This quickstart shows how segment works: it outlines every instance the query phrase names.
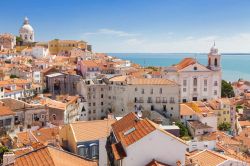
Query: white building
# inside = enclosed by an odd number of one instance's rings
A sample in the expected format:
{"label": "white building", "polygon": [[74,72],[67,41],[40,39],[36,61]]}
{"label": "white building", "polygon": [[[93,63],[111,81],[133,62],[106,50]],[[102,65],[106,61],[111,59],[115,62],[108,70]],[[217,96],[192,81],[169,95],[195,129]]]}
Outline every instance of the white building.
{"label": "white building", "polygon": [[31,53],[34,58],[39,59],[46,57],[49,53],[48,49],[40,46],[35,46],[37,47],[32,47],[32,53]]}
{"label": "white building", "polygon": [[36,41],[34,39],[34,30],[30,24],[29,23],[29,19],[26,17],[25,17],[23,25],[20,29],[19,32],[20,37],[22,38],[23,42],[28,43]]}
{"label": "white building", "polygon": [[155,160],[165,164],[166,165],[185,165],[185,156],[187,145],[184,141],[173,135],[161,129],[158,125],[147,119],[141,119],[137,117],[134,113],[130,113],[118,121],[112,124],[112,133],[108,140],[108,144],[107,149],[111,165],[120,166],[140,166],[149,164],[153,160]]}
{"label": "white building", "polygon": [[112,112],[116,116],[126,115],[127,113],[141,111],[145,111],[149,112],[154,111],[164,114],[171,119],[179,119],[179,85],[172,81],[166,79],[144,78],[131,78],[127,76],[116,76],[109,79],[107,78],[104,79],[88,80],[81,81],[78,86],[80,94],[86,99],[87,104],[86,111],[81,119],[93,120],[102,118],[106,116],[108,112]]}
{"label": "white building", "polygon": [[222,77],[221,70],[221,56],[214,44],[208,55],[208,64],[209,65],[205,66],[199,63],[196,59],[192,58],[185,58],[179,63],[175,65],[168,67],[163,68],[164,73],[163,77],[174,81],[181,85],[181,100],[182,102],[202,100],[216,99],[221,97],[221,81]]}

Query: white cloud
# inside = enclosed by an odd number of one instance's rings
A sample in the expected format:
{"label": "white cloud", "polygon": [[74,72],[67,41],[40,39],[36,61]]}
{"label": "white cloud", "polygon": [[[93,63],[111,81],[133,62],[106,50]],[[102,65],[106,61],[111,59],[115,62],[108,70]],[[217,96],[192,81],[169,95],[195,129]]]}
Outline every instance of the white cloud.
{"label": "white cloud", "polygon": [[171,33],[171,38],[165,37],[161,37],[153,36],[153,39],[147,36],[138,35],[129,33],[122,31],[113,30],[109,29],[101,29],[92,34],[103,34],[117,36],[120,38],[117,38],[106,40],[103,38],[96,37],[95,39],[89,41],[94,47],[96,52],[146,52],[159,53],[157,52],[172,53],[174,52],[179,53],[205,53],[209,51],[211,46],[212,46],[214,41],[215,41],[218,48],[220,52],[227,53],[250,53],[250,47],[249,45],[250,41],[250,33],[240,33],[229,36],[223,36],[213,35],[196,37],[192,36],[189,36],[181,38],[179,37],[177,38],[174,33]]}
{"label": "white cloud", "polygon": [[88,32],[83,34],[86,35],[112,35],[120,37],[128,37],[137,36],[138,34],[129,33],[127,32],[118,30],[110,29],[102,28],[104,29],[100,29],[95,32]]}

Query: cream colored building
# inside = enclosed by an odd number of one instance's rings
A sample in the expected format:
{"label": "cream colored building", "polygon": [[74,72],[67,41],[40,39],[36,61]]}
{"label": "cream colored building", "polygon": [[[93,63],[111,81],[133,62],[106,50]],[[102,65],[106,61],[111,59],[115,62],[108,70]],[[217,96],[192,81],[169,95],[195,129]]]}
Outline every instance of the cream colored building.
{"label": "cream colored building", "polygon": [[181,85],[181,101],[183,102],[194,101],[216,99],[221,97],[221,82],[222,78],[221,65],[221,56],[214,44],[208,55],[208,62],[207,66],[200,64],[196,59],[192,58],[185,58],[179,63],[175,65],[168,67],[163,68],[164,73],[163,77],[174,81]]}

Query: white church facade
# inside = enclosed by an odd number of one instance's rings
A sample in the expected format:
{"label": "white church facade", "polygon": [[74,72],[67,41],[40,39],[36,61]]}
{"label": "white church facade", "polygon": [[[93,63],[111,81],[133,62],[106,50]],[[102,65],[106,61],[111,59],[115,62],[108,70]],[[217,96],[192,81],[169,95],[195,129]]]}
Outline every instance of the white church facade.
{"label": "white church facade", "polygon": [[29,24],[29,19],[26,17],[25,16],[24,22],[22,26],[19,31],[19,34],[24,43],[31,43],[35,41],[34,36],[34,31],[33,27]]}
{"label": "white church facade", "polygon": [[178,83],[181,87],[180,91],[181,97],[180,96],[181,102],[197,101],[200,100],[205,101],[211,99],[216,99],[221,97],[221,82],[222,78],[221,63],[221,56],[214,44],[210,51],[208,55],[208,62],[207,67],[201,64],[194,58],[185,58],[179,63],[175,65],[168,67],[163,67],[163,73],[164,73],[163,77],[174,81]]}

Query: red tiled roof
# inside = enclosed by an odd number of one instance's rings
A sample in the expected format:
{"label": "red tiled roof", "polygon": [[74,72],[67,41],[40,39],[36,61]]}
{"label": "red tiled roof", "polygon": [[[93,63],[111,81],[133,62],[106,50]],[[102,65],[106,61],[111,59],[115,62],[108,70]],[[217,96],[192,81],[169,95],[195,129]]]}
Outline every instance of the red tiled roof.
{"label": "red tiled roof", "polygon": [[92,161],[85,159],[81,157],[59,149],[48,146],[45,146],[27,153],[23,155],[17,157],[14,164],[11,165],[16,166],[67,166],[71,165],[84,166],[96,166],[98,165],[96,161]]}
{"label": "red tiled roof", "polygon": [[186,58],[184,59],[179,63],[176,65],[174,66],[178,69],[176,70],[180,70],[188,66],[196,63],[196,60],[193,58]]}
{"label": "red tiled roof", "polygon": [[147,166],[170,166],[170,165],[160,162],[154,159],[151,161],[151,162],[146,165]]}
{"label": "red tiled roof", "polygon": [[3,116],[14,115],[14,113],[9,107],[5,106],[0,106],[0,116]]}

